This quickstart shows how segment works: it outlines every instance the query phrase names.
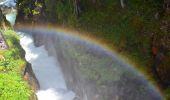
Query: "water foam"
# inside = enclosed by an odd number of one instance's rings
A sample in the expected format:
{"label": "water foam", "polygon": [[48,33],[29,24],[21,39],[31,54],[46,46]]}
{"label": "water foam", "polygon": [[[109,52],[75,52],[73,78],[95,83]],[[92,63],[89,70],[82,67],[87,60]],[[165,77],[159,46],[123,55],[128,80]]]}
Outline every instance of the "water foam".
{"label": "water foam", "polygon": [[[73,100],[75,95],[72,91],[67,90],[66,84],[64,78],[63,79],[63,74],[60,68],[60,65],[58,61],[52,57],[48,56],[48,54],[44,47],[43,46],[39,47],[35,47],[33,41],[32,37],[27,35],[25,35],[21,37],[20,42],[21,46],[22,46],[26,53],[25,57],[28,62],[32,64],[32,68],[40,84],[40,90],[36,92],[38,99],[39,100]],[[22,35],[24,34],[22,33],[18,33]]]}

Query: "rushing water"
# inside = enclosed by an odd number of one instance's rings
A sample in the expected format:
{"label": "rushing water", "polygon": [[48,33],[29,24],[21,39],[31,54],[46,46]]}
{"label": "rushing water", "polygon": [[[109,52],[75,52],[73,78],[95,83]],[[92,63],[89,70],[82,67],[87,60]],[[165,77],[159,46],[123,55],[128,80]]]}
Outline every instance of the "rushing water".
{"label": "rushing water", "polygon": [[74,93],[70,91],[68,91],[66,85],[65,81],[63,77],[63,75],[60,68],[60,64],[52,57],[49,57],[47,52],[43,46],[39,47],[35,47],[31,36],[25,35],[23,33],[19,34],[21,35],[20,43],[23,48],[24,49],[26,53],[25,57],[28,62],[32,64],[32,68],[34,72],[36,77],[38,80],[40,84],[40,90],[36,93],[38,98],[38,100],[73,100],[74,96]]}
{"label": "rushing water", "polygon": [[[20,43],[26,53],[25,57],[27,61],[31,63],[32,67],[33,70],[40,84],[40,90],[36,92],[38,99],[39,100],[73,100],[73,99],[75,95],[72,91],[68,91],[66,85],[63,75],[61,71],[59,63],[53,57],[49,57],[47,52],[42,45],[42,47],[35,47],[33,41],[32,37],[27,35],[24,35],[24,33],[19,33],[21,37]],[[16,6],[15,0],[4,0],[4,1],[0,3],[0,5],[5,5],[3,6],[11,7],[11,12],[5,15],[6,18],[10,23],[13,26],[15,23],[17,13],[16,9],[14,9],[12,8]]]}
{"label": "rushing water", "polygon": [[[60,32],[55,32],[57,31],[52,32],[47,29],[27,29],[18,30],[27,33],[31,33],[34,38],[34,42],[31,36],[27,35],[21,36],[21,42],[20,42],[22,46],[26,52],[26,57],[27,61],[31,63],[34,72],[40,84],[40,90],[36,93],[39,100],[71,100],[75,97],[74,92],[79,99],[77,100],[103,100],[101,97],[108,96],[106,100],[162,100],[162,97],[160,95],[148,81],[144,79],[144,77],[139,74],[138,71],[133,69],[132,66],[123,61],[116,54],[112,53],[101,47],[89,41],[85,41],[82,39]],[[67,87],[72,90],[73,91],[68,91]],[[34,44],[35,44],[40,47],[35,47]],[[53,55],[53,57],[48,55],[48,54]]]}
{"label": "rushing water", "polygon": [[13,26],[14,26],[16,18],[17,12],[16,8],[15,10],[16,4],[16,0],[1,0],[0,2],[0,6],[5,7],[6,7],[8,8],[3,10],[9,10],[10,7],[10,13],[9,11],[6,15],[5,13],[5,16],[8,22],[9,21],[12,27]]}
{"label": "rushing water", "polygon": [[11,13],[5,15],[6,19],[9,21],[12,26],[14,26],[17,13],[16,9],[13,9],[12,7],[11,12]]}
{"label": "rushing water", "polygon": [[[126,64],[122,64],[121,59],[114,55],[114,53],[112,58],[111,56],[112,54],[107,55],[105,50],[100,52],[101,48],[97,46],[89,44],[86,42],[78,41],[74,38],[70,38],[70,36],[62,36],[58,35],[54,32],[57,38],[53,38],[53,41],[51,38],[47,38],[48,35],[42,36],[45,34],[39,34],[40,37],[45,37],[44,39],[40,38],[37,38],[36,41],[45,43],[39,47],[35,47],[32,36],[25,33],[19,32],[20,36],[21,36],[20,43],[26,53],[25,57],[28,62],[31,63],[33,71],[40,84],[40,89],[36,93],[38,100],[73,100],[75,96],[75,93],[78,94],[84,95],[83,99],[81,98],[80,100],[104,100],[102,99],[91,99],[90,97],[98,98],[99,96],[96,91],[100,91],[103,96],[107,95],[111,97],[109,100],[113,99],[114,100],[162,100],[160,94],[151,87],[145,79],[136,73],[137,71],[134,70]],[[100,74],[99,80],[105,81],[101,87],[90,83],[84,84],[86,83],[84,77],[80,77],[84,74],[86,74],[89,78],[88,74],[94,76],[97,74]],[[12,26],[15,24],[16,15],[17,13],[15,9],[12,9],[10,14],[6,14],[6,19],[10,22]],[[59,55],[55,55],[56,57],[49,56],[44,46],[48,47],[48,51],[55,52],[60,49],[65,54],[61,60]],[[1,2],[0,5],[4,5],[10,7],[14,7],[16,3],[15,4],[15,0],[4,0],[4,2]],[[42,30],[37,33],[45,32],[46,34],[49,33],[48,29],[44,30]],[[61,65],[66,65],[64,70],[61,70]],[[75,87],[71,88],[74,92],[70,91],[67,86]],[[92,70],[96,70],[98,72],[94,75],[93,75],[94,71]],[[86,70],[82,72],[88,72],[86,73],[79,73],[82,70]],[[74,73],[75,69],[80,71]],[[53,50],[52,51],[51,47],[56,49]],[[27,31],[23,28],[24,32]],[[72,57],[74,59],[68,59]],[[34,32],[31,29],[30,31]],[[78,92],[75,90],[78,89]],[[81,70],[78,68],[82,68]],[[94,79],[97,77],[93,77]],[[112,82],[110,83],[106,81]],[[59,58],[60,60],[56,59]],[[62,76],[65,75],[65,77]]]}

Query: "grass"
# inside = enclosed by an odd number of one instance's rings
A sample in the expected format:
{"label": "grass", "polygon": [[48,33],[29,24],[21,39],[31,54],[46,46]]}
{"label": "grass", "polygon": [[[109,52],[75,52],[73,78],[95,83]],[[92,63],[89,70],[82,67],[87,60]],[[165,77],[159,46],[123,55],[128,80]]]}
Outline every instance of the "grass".
{"label": "grass", "polygon": [[6,30],[8,31],[3,31],[5,39],[9,46],[9,49],[1,51],[0,50],[0,55],[3,56],[4,56],[5,60],[1,60],[0,63],[0,100],[29,100],[29,98],[32,92],[31,91],[26,81],[24,81],[21,74],[24,67],[25,67],[26,63],[23,57],[24,52],[19,44],[19,38],[14,31],[10,30]]}

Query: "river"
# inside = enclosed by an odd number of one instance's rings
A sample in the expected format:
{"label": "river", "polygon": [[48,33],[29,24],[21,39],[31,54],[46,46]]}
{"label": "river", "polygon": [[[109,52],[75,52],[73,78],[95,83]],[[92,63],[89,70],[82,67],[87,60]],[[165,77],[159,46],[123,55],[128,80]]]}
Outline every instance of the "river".
{"label": "river", "polygon": [[[104,48],[86,40],[73,38],[77,36],[70,36],[60,32],[54,32],[50,35],[49,29],[47,27],[45,30],[41,29],[37,32],[37,30],[28,29],[30,30],[20,29],[23,31],[18,33],[20,36],[20,43],[26,53],[25,58],[32,66],[33,71],[36,77],[40,84],[40,90],[37,90],[36,94],[39,100],[74,100],[75,97],[79,96],[80,100],[104,100],[99,97],[105,96],[106,100],[112,100],[110,99],[117,100],[162,100],[161,96],[155,88],[140,74],[130,65],[126,62],[122,62],[122,59],[117,56],[117,55],[107,51]],[[14,25],[16,16],[16,10],[11,10],[12,12],[6,15],[7,20],[10,21],[11,25]],[[46,34],[39,34],[37,39],[31,35],[34,33],[35,34],[43,32]],[[52,56],[49,55],[50,50],[54,52],[59,52]],[[39,46],[35,46],[35,41],[39,41],[39,43],[43,43]],[[63,35],[58,35],[60,33]]]}
{"label": "river", "polygon": [[35,47],[33,41],[32,37],[28,35],[24,35],[24,33],[19,33],[21,36],[20,43],[23,48],[24,49],[26,53],[25,57],[28,62],[31,63],[33,71],[34,71],[35,75],[38,80],[40,84],[40,90],[38,90],[36,94],[37,94],[38,100],[73,100],[75,94],[72,92],[67,90],[66,84],[64,78],[63,79],[63,74],[60,68],[60,65],[58,61],[52,57],[48,56],[48,54],[44,47],[43,46],[39,47]]}
{"label": "river", "polygon": [[[40,90],[38,90],[36,94],[37,94],[38,100],[73,100],[73,99],[75,95],[72,91],[68,91],[66,85],[63,75],[60,68],[60,64],[52,57],[49,57],[47,52],[42,45],[42,47],[35,47],[31,36],[25,35],[24,34],[24,33],[19,32],[18,35],[19,33],[21,37],[20,42],[21,46],[22,46],[26,53],[25,57],[28,62],[31,63],[32,67],[33,70],[40,84]],[[5,15],[7,20],[9,21],[12,26],[14,26],[17,13],[16,9],[12,8],[16,6],[15,0],[4,0],[4,1],[0,3],[0,5],[4,5],[8,7],[12,7],[11,9],[11,13],[9,13]]]}

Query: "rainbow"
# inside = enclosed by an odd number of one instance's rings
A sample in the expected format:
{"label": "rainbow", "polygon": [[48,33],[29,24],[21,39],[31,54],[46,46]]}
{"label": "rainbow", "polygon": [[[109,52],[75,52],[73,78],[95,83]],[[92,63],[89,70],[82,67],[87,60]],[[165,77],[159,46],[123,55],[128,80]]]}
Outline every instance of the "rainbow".
{"label": "rainbow", "polygon": [[151,77],[145,72],[139,70],[136,66],[141,66],[137,64],[131,60],[126,56],[125,55],[121,55],[114,46],[103,39],[99,38],[96,37],[87,32],[85,32],[81,30],[78,31],[70,28],[62,27],[58,25],[47,24],[47,25],[40,24],[36,24],[32,23],[31,24],[21,23],[17,23],[15,27],[15,29],[27,29],[32,30],[36,29],[41,30],[48,30],[50,32],[59,32],[73,37],[77,38],[81,40],[84,40],[89,43],[96,45],[100,47],[106,51],[110,54],[114,55],[115,57],[116,55],[116,58],[120,59],[122,62],[123,63],[132,68],[142,76],[148,81],[149,81],[151,88],[152,86],[154,90],[158,92],[161,96],[162,98],[164,94],[163,93],[161,90],[161,89],[155,82],[151,81]]}

